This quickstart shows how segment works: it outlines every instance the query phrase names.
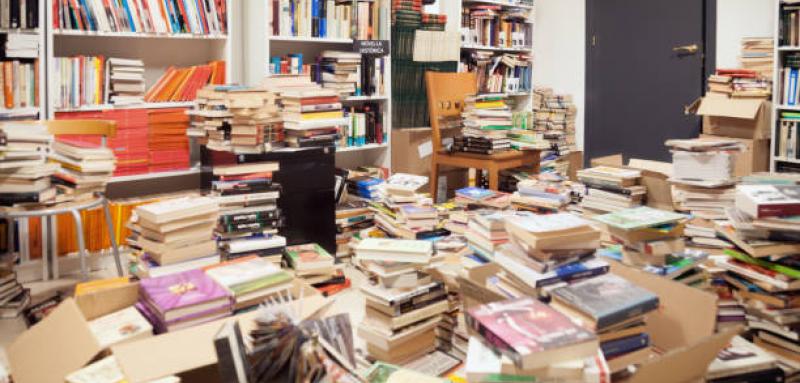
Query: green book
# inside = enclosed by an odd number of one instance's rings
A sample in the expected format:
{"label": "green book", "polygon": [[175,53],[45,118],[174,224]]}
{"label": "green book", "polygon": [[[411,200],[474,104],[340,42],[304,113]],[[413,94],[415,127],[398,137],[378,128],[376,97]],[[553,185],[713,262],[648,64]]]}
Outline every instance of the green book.
{"label": "green book", "polygon": [[730,257],[746,263],[762,267],[769,270],[788,276],[795,279],[800,279],[800,271],[793,268],[782,265],[764,260],[755,258],[743,253],[731,249],[727,249],[723,252]]}
{"label": "green book", "polygon": [[592,218],[601,223],[623,230],[636,230],[675,223],[687,218],[685,215],[663,210],[656,209],[645,206],[627,209],[595,217]]}

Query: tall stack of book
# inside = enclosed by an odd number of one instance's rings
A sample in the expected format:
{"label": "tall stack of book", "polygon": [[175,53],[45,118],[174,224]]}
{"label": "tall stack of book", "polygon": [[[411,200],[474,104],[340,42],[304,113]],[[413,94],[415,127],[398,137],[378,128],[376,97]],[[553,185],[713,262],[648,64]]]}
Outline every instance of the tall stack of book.
{"label": "tall stack of book", "polygon": [[228,111],[227,104],[227,92],[230,87],[209,85],[197,92],[197,96],[195,104],[193,108],[186,113],[190,116],[190,126],[187,130],[187,136],[196,138],[200,144],[204,144],[210,149],[225,151],[231,150],[230,143],[230,121],[233,115]]}
{"label": "tall stack of book", "polygon": [[94,147],[90,145],[60,141],[56,141],[53,145],[53,151],[49,158],[60,165],[60,169],[55,173],[53,181],[60,185],[64,186],[65,194],[86,194],[96,192],[103,192],[115,169],[115,158],[112,150],[105,147]]}
{"label": "tall stack of book", "polygon": [[360,95],[360,70],[362,57],[358,52],[336,51],[327,50],[322,52],[320,57],[321,81],[322,87],[326,89],[331,89],[337,92],[340,96],[345,97],[351,95]]}
{"label": "tall stack of book", "polygon": [[255,254],[278,263],[286,245],[286,239],[277,235],[277,230],[282,224],[282,213],[277,206],[277,201],[280,196],[280,185],[274,182],[274,173],[280,169],[278,163],[270,162],[248,163],[235,165],[215,166],[213,170],[212,194],[221,207],[220,218],[216,228],[216,235],[219,240],[223,258],[229,260]]}
{"label": "tall stack of book", "polygon": [[[341,270],[335,265],[335,258],[331,255],[323,248],[315,243],[308,243],[306,244],[287,246],[284,253],[284,257],[286,265],[293,269],[295,276],[304,280],[311,285],[324,284],[335,282],[338,276],[342,274]],[[344,282],[342,277],[339,282]]]}
{"label": "tall stack of book", "polygon": [[512,128],[512,114],[503,95],[484,95],[482,96],[471,96],[466,99],[464,109],[462,113],[463,125],[462,135],[454,138],[453,150],[458,151],[487,154],[491,154],[511,149],[508,133]]}
{"label": "tall stack of book", "polygon": [[374,284],[366,283],[360,287],[366,298],[366,314],[358,329],[358,333],[365,341],[368,355],[375,359],[395,364],[405,364],[436,349],[436,329],[442,319],[441,315],[449,310],[446,289],[442,282],[432,281],[429,275],[418,271],[430,262],[432,247],[431,242],[423,241],[368,238],[361,241],[355,249],[356,258],[364,265],[365,269],[377,277],[378,283]]}
{"label": "tall stack of book", "polygon": [[13,271],[13,263],[9,260],[2,260],[0,263],[0,319],[12,319],[18,317],[23,311],[30,304],[31,298],[29,289],[24,288],[17,278],[17,274]]}
{"label": "tall stack of book", "polygon": [[262,303],[271,295],[287,290],[292,279],[290,274],[282,270],[276,265],[263,258],[254,255],[224,262],[206,267],[205,272],[212,279],[227,290],[234,302],[234,311],[247,309]]}
{"label": "tall stack of book", "polygon": [[481,5],[465,6],[462,11],[462,25],[461,29],[462,39],[462,45],[466,46],[511,48],[524,49],[531,47],[533,29],[531,23],[527,21],[529,11],[522,9],[514,9],[504,10],[500,5]]}
{"label": "tall stack of book", "polygon": [[128,105],[142,103],[144,102],[145,88],[144,74],[145,70],[143,60],[133,59],[109,58],[106,62],[106,103],[110,103],[116,105]]}
{"label": "tall stack of book", "polygon": [[733,195],[736,178],[733,173],[737,154],[742,150],[741,145],[738,141],[722,138],[700,138],[702,139],[669,140],[665,143],[673,152],[673,172],[671,178],[673,185],[673,198],[679,210],[690,211],[698,217],[710,219],[725,219],[725,209],[733,206]]}
{"label": "tall stack of book", "polygon": [[664,267],[680,258],[683,253],[685,244],[682,236],[687,216],[669,211],[664,211],[644,206],[639,208],[627,209],[594,217],[595,220],[605,225],[605,229],[612,241],[622,245],[622,261],[626,264],[639,267]]}
{"label": "tall stack of book", "polygon": [[[2,61],[2,83],[3,89],[0,93],[0,107],[7,109],[11,109],[40,106],[39,83],[38,69],[39,65],[38,60],[32,63],[15,60],[13,61]],[[10,115],[16,117],[34,117],[28,114],[15,115]]]}
{"label": "tall stack of book", "polygon": [[148,171],[153,172],[179,170],[188,169],[190,160],[189,140],[186,133],[189,125],[189,118],[185,108],[172,108],[168,109],[156,109],[148,110],[149,135],[148,140],[149,156]]}
{"label": "tall stack of book", "polygon": [[642,205],[646,196],[646,186],[640,185],[641,177],[641,171],[633,169],[627,169],[605,166],[600,166],[577,171],[577,176],[579,181],[588,187],[580,205],[585,216],[608,213]]}
{"label": "tall stack of book", "polygon": [[136,268],[142,271],[167,266],[176,265],[168,269],[181,271],[192,268],[205,260],[218,262],[217,247],[213,234],[219,215],[219,205],[210,197],[184,197],[176,199],[169,199],[153,203],[137,206],[134,210],[135,217],[132,217],[129,228],[133,231],[127,242],[142,251],[133,261],[141,266]]}
{"label": "tall stack of book", "polygon": [[111,32],[164,33],[179,34],[184,33],[210,35],[219,35],[227,33],[227,10],[224,2],[182,2],[180,6],[166,2],[137,2],[132,3],[126,2],[116,2],[111,5],[91,2],[66,2],[53,5],[53,29]]}
{"label": "tall stack of book", "polygon": [[283,0],[271,0],[272,13],[271,30],[273,36],[291,37],[289,36],[305,37],[336,38],[345,39],[352,38],[351,32],[357,21],[354,17],[353,3],[340,3],[333,0],[302,0],[295,2]]}
{"label": "tall stack of book", "polygon": [[[570,371],[574,381],[602,381],[609,378],[608,368],[602,355],[598,355],[598,339],[594,333],[577,324],[569,317],[530,296],[516,299],[493,302],[471,308],[465,312],[466,323],[474,335],[469,340],[469,348],[465,368],[469,382],[490,382],[499,376],[515,381],[544,381],[561,379],[559,372]],[[562,364],[569,367],[561,369]]]}
{"label": "tall stack of book", "polygon": [[143,279],[140,283],[140,298],[135,307],[150,321],[157,333],[172,331],[194,326],[232,315],[233,304],[231,295],[201,269],[194,269],[178,273],[159,277]]}
{"label": "tall stack of book", "polygon": [[360,146],[368,144],[382,144],[386,139],[386,132],[384,131],[383,116],[380,103],[368,102],[359,106],[355,106],[345,109],[345,117],[348,121],[348,125],[343,127],[338,142],[339,147],[345,147]]}
{"label": "tall stack of book", "polygon": [[516,189],[511,198],[512,206],[519,210],[527,210],[537,212],[552,212],[564,209],[572,200],[572,189],[563,178],[555,174],[546,174],[537,175],[534,179],[525,179],[517,182]]}
{"label": "tall stack of book", "polygon": [[283,141],[283,133],[281,117],[275,94],[271,92],[259,89],[233,89],[227,92],[226,107],[232,116],[229,121],[230,127],[230,140],[233,152],[238,153],[259,153],[272,150],[273,146],[279,146]]}
{"label": "tall stack of book", "polygon": [[421,25],[422,17],[422,0],[392,0],[392,25],[403,26],[405,27],[416,28]]}
{"label": "tall stack of book", "polygon": [[645,327],[646,315],[659,308],[659,299],[657,295],[613,274],[606,275],[588,279],[566,286],[556,288],[551,291],[551,306],[576,320],[585,327],[595,331],[600,343],[600,347],[613,373],[626,369],[631,365],[646,359],[650,353],[650,339]]}
{"label": "tall stack of book", "polygon": [[53,138],[45,125],[32,123],[14,123],[8,122],[0,125],[0,152],[2,156],[0,160],[0,199],[0,205],[9,206],[20,204],[44,203],[53,200],[56,195],[56,189],[52,186],[50,177],[59,167],[55,164],[47,164],[46,160]]}
{"label": "tall stack of book", "polygon": [[325,146],[334,146],[339,137],[340,129],[348,124],[348,120],[344,117],[338,93],[332,90],[318,89],[311,90],[289,91],[281,93],[281,102],[284,108],[282,113],[287,144],[292,147]]}
{"label": "tall stack of book", "polygon": [[739,60],[742,68],[755,71],[758,73],[761,78],[772,79],[774,71],[774,39],[771,37],[746,37],[742,39],[741,54]]}
{"label": "tall stack of book", "polygon": [[551,88],[546,88],[538,87],[534,89],[534,99],[533,106],[534,116],[533,127],[534,131],[542,134],[545,141],[549,142],[552,150],[556,151],[559,155],[568,153],[576,149],[575,132],[575,120],[577,113],[577,109],[573,102],[571,95],[556,95]]}

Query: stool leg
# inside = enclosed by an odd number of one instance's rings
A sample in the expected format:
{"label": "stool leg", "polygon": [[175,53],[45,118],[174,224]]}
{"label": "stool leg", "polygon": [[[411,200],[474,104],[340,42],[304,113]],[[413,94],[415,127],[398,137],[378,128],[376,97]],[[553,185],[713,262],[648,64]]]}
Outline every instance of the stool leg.
{"label": "stool leg", "polygon": [[58,280],[60,272],[58,258],[59,254],[58,241],[58,233],[57,216],[53,215],[53,216],[48,217],[49,222],[50,236],[50,245],[52,250],[53,258],[52,271],[53,269],[53,278]]}
{"label": "stool leg", "polygon": [[123,276],[123,270],[119,252],[117,240],[115,234],[115,229],[113,224],[112,217],[110,211],[108,200],[104,198],[103,202],[103,206],[107,229],[108,229],[113,254],[119,276]]}
{"label": "stool leg", "polygon": [[[47,281],[50,277],[50,257],[49,234],[49,217],[45,216],[40,217],[41,229],[41,252],[43,280]],[[57,260],[53,258],[53,262],[57,262]]]}
{"label": "stool leg", "polygon": [[78,250],[80,262],[81,270],[81,275],[83,280],[88,280],[88,268],[87,264],[85,243],[81,218],[80,213],[76,210],[71,210],[70,212],[72,215],[75,222],[76,228],[76,233],[78,244]]}
{"label": "stool leg", "polygon": [[13,218],[6,218],[7,226],[7,256],[12,257],[15,252],[16,240],[16,232],[15,228],[16,222]]}

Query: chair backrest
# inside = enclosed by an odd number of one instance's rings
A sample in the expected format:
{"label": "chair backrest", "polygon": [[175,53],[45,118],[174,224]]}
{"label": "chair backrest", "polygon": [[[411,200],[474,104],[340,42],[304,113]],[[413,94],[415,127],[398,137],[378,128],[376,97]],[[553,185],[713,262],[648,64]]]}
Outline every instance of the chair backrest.
{"label": "chair backrest", "polygon": [[50,133],[56,135],[95,135],[107,137],[111,137],[115,136],[117,127],[117,122],[112,120],[85,120],[77,119],[75,120],[49,120],[43,121]]}
{"label": "chair backrest", "polygon": [[441,143],[440,118],[460,115],[464,107],[464,101],[466,97],[477,93],[477,80],[474,72],[464,73],[442,72],[436,72],[428,71],[426,74],[426,84],[430,121],[432,129],[432,140],[434,152],[441,150]]}

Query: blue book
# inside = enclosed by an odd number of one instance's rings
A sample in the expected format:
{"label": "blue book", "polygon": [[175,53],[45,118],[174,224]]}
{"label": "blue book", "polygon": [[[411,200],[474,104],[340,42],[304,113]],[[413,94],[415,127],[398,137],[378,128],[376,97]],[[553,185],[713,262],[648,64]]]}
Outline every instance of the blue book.
{"label": "blue book", "polygon": [[601,343],[600,346],[606,359],[608,359],[642,349],[649,345],[649,336],[646,332],[632,336],[613,340]]}
{"label": "blue book", "polygon": [[798,74],[798,68],[790,68],[790,76],[788,89],[789,95],[788,93],[788,98],[787,105],[797,105],[797,96]]}
{"label": "blue book", "polygon": [[493,191],[477,187],[467,187],[458,190],[455,192],[459,195],[476,200],[481,200],[489,197],[495,194]]}
{"label": "blue book", "polygon": [[326,0],[320,0],[319,31],[319,37],[327,37],[327,4]]}
{"label": "blue book", "polygon": [[122,0],[123,7],[125,11],[131,31],[133,32],[137,32],[133,17],[131,11],[129,4],[128,5],[129,0]]}
{"label": "blue book", "polygon": [[91,12],[89,7],[85,0],[80,0],[82,11],[82,12],[86,14],[87,24],[87,29],[91,31],[95,31],[97,30],[97,26],[93,17],[93,13]]}
{"label": "blue book", "polygon": [[294,0],[290,0],[290,13],[292,22],[291,25],[291,34],[292,36],[296,36],[298,35],[298,31],[297,26],[295,23],[295,19],[296,19],[295,15],[296,11],[296,4]]}

